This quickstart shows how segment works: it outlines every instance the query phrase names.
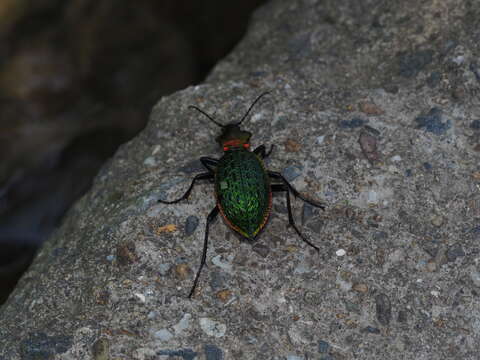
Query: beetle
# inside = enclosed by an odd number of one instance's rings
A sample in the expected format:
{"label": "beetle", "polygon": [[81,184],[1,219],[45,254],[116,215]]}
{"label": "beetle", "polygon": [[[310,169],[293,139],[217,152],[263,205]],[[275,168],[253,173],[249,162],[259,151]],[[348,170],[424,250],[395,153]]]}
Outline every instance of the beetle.
{"label": "beetle", "polygon": [[184,195],[174,201],[158,200],[162,204],[173,204],[188,198],[197,180],[207,180],[214,181],[215,189],[216,204],[207,217],[203,249],[201,262],[196,274],[193,285],[188,297],[192,297],[194,293],[203,267],[205,263],[208,245],[209,227],[216,217],[220,213],[226,224],[243,238],[252,243],[265,226],[271,212],[273,192],[285,192],[289,224],[303,241],[318,252],[319,248],[307,239],[297,227],[294,221],[291,208],[290,193],[317,208],[325,209],[323,204],[309,199],[300,194],[285,178],[281,173],[267,170],[262,160],[269,156],[274,146],[267,152],[264,144],[251,151],[250,146],[251,132],[241,130],[240,126],[257,102],[270,92],[265,92],[256,98],[240,121],[224,125],[218,122],[211,116],[196,106],[188,106],[204,115],[223,130],[216,140],[222,147],[224,152],[220,159],[201,157],[200,161],[207,171],[196,175]]}

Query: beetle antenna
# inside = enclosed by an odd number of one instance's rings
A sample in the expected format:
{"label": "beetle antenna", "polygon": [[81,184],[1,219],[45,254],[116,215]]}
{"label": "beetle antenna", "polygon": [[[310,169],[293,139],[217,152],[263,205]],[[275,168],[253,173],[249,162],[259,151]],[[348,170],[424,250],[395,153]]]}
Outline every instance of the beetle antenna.
{"label": "beetle antenna", "polygon": [[248,115],[251,110],[258,101],[264,96],[270,93],[271,92],[267,91],[258,96],[247,111],[243,117],[236,125],[240,125],[243,121]]}
{"label": "beetle antenna", "polygon": [[218,126],[220,127],[224,127],[224,125],[223,125],[218,122],[212,117],[208,114],[199,108],[195,106],[191,105],[188,107],[196,110],[204,115],[208,118],[214,123]]}

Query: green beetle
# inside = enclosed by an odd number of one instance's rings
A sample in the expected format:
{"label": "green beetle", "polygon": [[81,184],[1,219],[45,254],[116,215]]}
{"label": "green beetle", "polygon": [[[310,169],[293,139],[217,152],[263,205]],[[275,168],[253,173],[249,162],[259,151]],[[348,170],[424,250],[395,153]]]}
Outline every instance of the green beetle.
{"label": "green beetle", "polygon": [[[214,180],[215,185],[216,205],[207,217],[204,244],[201,262],[188,298],[193,297],[201,271],[206,261],[206,256],[208,245],[209,226],[216,217],[220,213],[227,225],[248,241],[254,241],[266,224],[271,212],[273,192],[285,192],[288,212],[289,223],[304,242],[319,252],[318,247],[311,243],[296,227],[291,210],[290,193],[308,203],[324,210],[324,205],[306,198],[302,195],[278,172],[269,171],[265,167],[263,160],[270,155],[273,147],[267,152],[265,146],[261,145],[254,150],[250,151],[250,143],[251,133],[240,129],[240,125],[246,118],[256,103],[269,92],[266,92],[257,97],[240,121],[222,125],[202,110],[194,106],[189,106],[204,115],[223,130],[216,140],[223,147],[224,155],[219,159],[201,156],[200,161],[208,171],[195,176],[185,194],[178,199],[171,201],[157,200],[161,203],[172,204],[188,198],[194,186],[196,180]],[[279,183],[271,183],[272,179]]]}

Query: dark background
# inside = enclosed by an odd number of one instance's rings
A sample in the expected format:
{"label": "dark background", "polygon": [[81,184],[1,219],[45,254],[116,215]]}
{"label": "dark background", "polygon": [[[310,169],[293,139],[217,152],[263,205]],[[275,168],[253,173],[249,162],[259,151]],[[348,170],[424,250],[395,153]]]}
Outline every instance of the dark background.
{"label": "dark background", "polygon": [[228,53],[241,38],[251,13],[263,0],[224,1],[172,0],[153,1],[103,0],[73,0],[68,2],[57,0],[3,0],[0,4],[0,304],[4,301],[40,245],[56,227],[71,204],[87,190],[100,167],[115,151],[120,144],[130,139],[146,125],[150,109],[160,97],[201,81],[216,62]]}

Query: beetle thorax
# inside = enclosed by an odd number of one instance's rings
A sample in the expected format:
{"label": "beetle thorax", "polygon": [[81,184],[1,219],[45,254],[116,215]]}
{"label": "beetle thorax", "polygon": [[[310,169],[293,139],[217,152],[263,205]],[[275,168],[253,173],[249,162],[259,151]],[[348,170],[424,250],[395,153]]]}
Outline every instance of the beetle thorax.
{"label": "beetle thorax", "polygon": [[224,151],[226,151],[245,148],[245,149],[249,149],[249,141],[252,134],[250,132],[241,130],[239,126],[235,124],[229,124],[224,126],[221,135],[217,137],[217,141],[222,147]]}

